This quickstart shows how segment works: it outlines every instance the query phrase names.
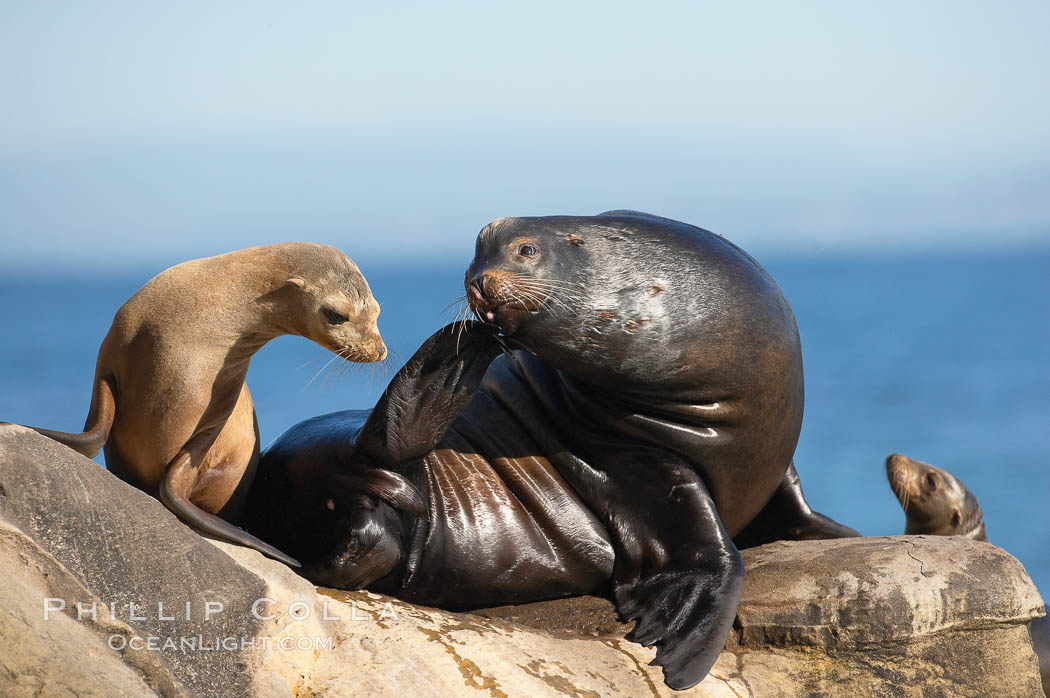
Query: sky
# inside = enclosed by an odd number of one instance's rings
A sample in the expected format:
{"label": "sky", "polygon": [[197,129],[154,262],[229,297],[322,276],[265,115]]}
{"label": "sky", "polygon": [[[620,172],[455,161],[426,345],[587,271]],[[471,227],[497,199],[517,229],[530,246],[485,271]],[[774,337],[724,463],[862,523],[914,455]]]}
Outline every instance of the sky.
{"label": "sky", "polygon": [[488,220],[507,215],[589,214],[617,207],[645,210],[715,230],[755,253],[791,255],[923,253],[946,250],[1013,250],[1050,245],[1050,41],[1050,4],[1045,2],[719,3],[554,2],[508,3],[38,2],[3,2],[0,22],[0,270],[108,273],[285,240],[316,240],[337,245],[360,262],[422,265],[470,260],[475,234]]}

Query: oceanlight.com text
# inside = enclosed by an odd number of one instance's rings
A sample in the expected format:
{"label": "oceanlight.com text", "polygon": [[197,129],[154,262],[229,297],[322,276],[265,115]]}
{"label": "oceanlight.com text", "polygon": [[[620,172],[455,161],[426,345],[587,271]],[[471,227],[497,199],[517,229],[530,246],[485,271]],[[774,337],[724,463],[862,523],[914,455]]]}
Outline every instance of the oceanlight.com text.
{"label": "oceanlight.com text", "polygon": [[211,636],[198,635],[194,636],[167,637],[151,636],[144,637],[134,636],[128,638],[121,634],[112,634],[107,641],[112,650],[122,651],[128,648],[137,651],[176,651],[187,652],[267,650],[276,649],[287,651],[312,651],[331,650],[334,646],[333,637],[291,637],[275,638],[264,636],[259,637]]}

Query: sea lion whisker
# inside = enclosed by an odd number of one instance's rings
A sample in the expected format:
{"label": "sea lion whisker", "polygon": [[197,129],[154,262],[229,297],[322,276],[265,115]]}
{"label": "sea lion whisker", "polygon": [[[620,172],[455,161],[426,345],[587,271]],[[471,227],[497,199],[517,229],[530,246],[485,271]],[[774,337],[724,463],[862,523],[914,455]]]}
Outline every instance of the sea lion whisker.
{"label": "sea lion whisker", "polygon": [[462,295],[455,298],[448,303],[443,307],[442,312],[451,308],[454,304],[462,302],[466,300],[466,295]]}
{"label": "sea lion whisker", "polygon": [[584,289],[573,286],[566,286],[555,283],[548,280],[522,276],[518,274],[512,274],[510,278],[512,285],[516,287],[525,288],[548,295],[552,295],[557,294],[576,301],[582,300],[587,297]]}
{"label": "sea lion whisker", "polygon": [[585,298],[586,294],[584,289],[571,286],[563,286],[551,283],[545,280],[539,279],[525,279],[521,283],[546,292],[557,292],[563,295],[574,298]]}
{"label": "sea lion whisker", "polygon": [[373,365],[379,373],[380,379],[386,381],[393,374],[393,363],[391,360],[391,354],[389,348],[387,355],[382,361],[374,363]]}
{"label": "sea lion whisker", "polygon": [[351,350],[344,350],[341,354],[340,358],[344,359],[343,361],[330,367],[325,377],[326,381],[332,377],[333,372],[335,372],[337,376],[340,376],[355,364],[350,360],[353,359]]}
{"label": "sea lion whisker", "polygon": [[[523,284],[516,288],[524,293],[529,295],[530,299],[540,305],[549,312],[553,311],[553,305],[557,305],[569,312],[573,312],[573,307],[554,293],[545,292],[540,289],[533,288],[527,284]],[[538,295],[542,292],[543,298]]]}
{"label": "sea lion whisker", "polygon": [[521,305],[525,305],[529,302],[535,303],[539,303],[540,299],[537,295],[521,287],[514,287],[515,293],[510,298],[508,302],[512,302]]}
{"label": "sea lion whisker", "polygon": [[571,310],[568,306],[552,295],[548,295],[544,298],[542,298],[533,294],[533,300],[542,308],[548,312],[554,312],[554,305],[560,305],[566,309]]}
{"label": "sea lion whisker", "polygon": [[467,299],[466,295],[464,295],[454,299],[445,305],[438,314],[439,318],[447,312],[451,310],[456,304],[459,304],[459,310],[462,310],[463,304],[466,303]]}
{"label": "sea lion whisker", "polygon": [[550,312],[553,312],[554,306],[558,306],[571,313],[574,309],[569,303],[562,299],[555,293],[545,293],[543,301],[539,301],[544,308]]}
{"label": "sea lion whisker", "polygon": [[304,386],[302,390],[306,390],[321,374],[323,372],[338,358],[338,354],[331,357],[314,375]]}
{"label": "sea lion whisker", "polygon": [[466,320],[459,323],[456,340],[456,354],[458,355],[460,351],[460,345],[463,333],[466,326]]}
{"label": "sea lion whisker", "polygon": [[[582,289],[586,286],[580,282],[576,282],[565,280],[536,277],[524,277],[531,281],[551,286],[574,286]],[[515,276],[524,276],[519,274],[515,274]]]}
{"label": "sea lion whisker", "polygon": [[327,389],[330,385],[338,380],[349,367],[358,365],[347,360],[326,366],[326,371],[320,383],[321,389]]}
{"label": "sea lion whisker", "polygon": [[586,294],[573,289],[566,288],[548,285],[543,280],[533,279],[523,279],[517,285],[531,290],[553,295],[560,295],[572,300],[580,301],[586,298]]}
{"label": "sea lion whisker", "polygon": [[515,275],[511,288],[514,292],[528,294],[532,300],[539,300],[540,295],[548,295],[545,290],[536,286],[529,279],[517,276]]}
{"label": "sea lion whisker", "polygon": [[902,477],[898,472],[897,477],[897,481],[900,491],[898,497],[903,511],[907,514],[911,498],[911,490],[907,477]]}
{"label": "sea lion whisker", "polygon": [[299,366],[295,371],[300,371],[310,364],[315,362],[324,357],[321,356],[317,356],[308,360]]}
{"label": "sea lion whisker", "polygon": [[370,382],[374,381],[374,375],[376,368],[377,362],[366,362],[363,361],[351,363],[345,366],[341,372],[337,375],[336,380],[341,379],[345,374],[350,376],[359,375],[365,371],[366,367],[370,374]]}
{"label": "sea lion whisker", "polygon": [[445,327],[451,332],[455,331],[455,325],[465,319],[467,314],[470,310],[466,300],[465,295],[460,301],[460,305],[455,316],[450,324]]}
{"label": "sea lion whisker", "polygon": [[383,383],[387,383],[391,373],[391,365],[385,358],[383,361],[377,362],[373,362],[371,365],[373,375],[372,378],[373,384],[377,378]]}
{"label": "sea lion whisker", "polygon": [[532,277],[519,274],[512,274],[511,278],[518,281],[547,289],[568,289],[577,293],[582,292],[585,288],[562,283],[554,280]]}
{"label": "sea lion whisker", "polygon": [[[534,310],[539,306],[539,299],[519,288],[514,288],[515,293],[503,303],[507,305],[513,304],[516,306],[527,309]],[[530,305],[535,306],[530,309]]]}
{"label": "sea lion whisker", "polygon": [[[327,367],[328,371],[322,381],[322,385],[326,386],[330,383],[336,383],[342,379],[345,375],[353,375],[363,370],[361,367],[364,363],[368,363],[374,366],[377,362],[370,362],[359,352],[355,348],[347,346],[340,350],[336,355],[345,360],[338,364]],[[390,351],[388,347],[388,357]]]}

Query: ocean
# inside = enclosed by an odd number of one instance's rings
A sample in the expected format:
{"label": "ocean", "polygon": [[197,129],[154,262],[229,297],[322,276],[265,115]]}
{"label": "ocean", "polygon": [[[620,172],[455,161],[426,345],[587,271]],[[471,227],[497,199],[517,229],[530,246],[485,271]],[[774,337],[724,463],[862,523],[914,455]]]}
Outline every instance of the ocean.
{"label": "ocean", "polygon": [[[885,479],[885,456],[896,451],[953,471],[981,501],[990,540],[1019,558],[1042,590],[1050,585],[1050,250],[1023,254],[917,255],[905,258],[842,257],[811,259],[761,259],[792,305],[801,333],[806,379],[806,415],[795,460],[809,502],[816,509],[871,536],[903,533],[904,516]],[[0,420],[79,432],[86,416],[97,349],[117,308],[160,268],[149,268],[140,273],[101,279],[10,273],[0,280]],[[426,337],[456,314],[444,307],[462,294],[462,266],[362,268],[382,309],[379,326],[394,356],[381,366],[327,363],[332,355],[306,340],[284,336],[263,348],[253,361],[247,380],[256,403],[264,445],[299,420],[331,411],[372,406],[397,367]]]}

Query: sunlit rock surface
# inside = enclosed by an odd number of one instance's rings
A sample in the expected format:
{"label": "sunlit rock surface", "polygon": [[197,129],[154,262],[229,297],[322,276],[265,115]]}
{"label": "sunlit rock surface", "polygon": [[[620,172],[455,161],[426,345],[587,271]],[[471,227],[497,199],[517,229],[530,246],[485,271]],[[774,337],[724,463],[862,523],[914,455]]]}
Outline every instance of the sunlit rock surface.
{"label": "sunlit rock surface", "polygon": [[[318,589],[282,565],[246,549],[200,538],[153,500],[72,451],[20,427],[0,426],[0,695],[221,695],[548,696],[669,695],[658,669],[646,665],[655,652],[622,639],[628,626],[618,623],[608,601],[588,597],[455,614],[416,606],[370,593]],[[977,695],[1040,696],[1039,673],[1029,634],[1029,621],[1043,614],[1043,601],[1018,561],[997,547],[960,538],[895,537],[775,544],[745,551],[745,590],[733,635],[705,682],[679,695],[714,696],[838,695],[861,696]]]}

